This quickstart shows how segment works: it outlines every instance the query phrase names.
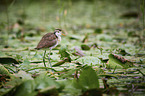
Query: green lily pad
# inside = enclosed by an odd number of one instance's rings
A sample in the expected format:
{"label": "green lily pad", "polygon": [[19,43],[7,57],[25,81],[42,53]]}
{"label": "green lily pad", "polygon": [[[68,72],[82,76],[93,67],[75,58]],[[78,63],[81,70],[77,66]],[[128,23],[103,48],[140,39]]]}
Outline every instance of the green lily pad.
{"label": "green lily pad", "polygon": [[84,56],[86,57],[82,57],[77,60],[79,62],[82,64],[95,65],[100,65],[101,64],[101,60],[99,58],[91,56]]}
{"label": "green lily pad", "polygon": [[79,79],[76,81],[74,81],[74,86],[78,89],[87,90],[92,89],[99,88],[99,82],[98,77],[95,71],[89,66],[85,68],[81,71]]}
{"label": "green lily pad", "polygon": [[40,74],[35,80],[36,85],[37,85],[36,89],[40,90],[48,87],[53,86],[57,89],[59,89],[61,86],[59,83],[54,80],[50,78],[44,73],[42,74]]}

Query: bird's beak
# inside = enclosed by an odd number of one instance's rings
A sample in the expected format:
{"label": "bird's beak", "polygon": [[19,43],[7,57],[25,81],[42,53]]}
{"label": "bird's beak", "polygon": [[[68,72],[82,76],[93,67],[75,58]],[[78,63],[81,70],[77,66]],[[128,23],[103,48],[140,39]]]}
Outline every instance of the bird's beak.
{"label": "bird's beak", "polygon": [[66,35],[62,33],[63,36],[67,36]]}

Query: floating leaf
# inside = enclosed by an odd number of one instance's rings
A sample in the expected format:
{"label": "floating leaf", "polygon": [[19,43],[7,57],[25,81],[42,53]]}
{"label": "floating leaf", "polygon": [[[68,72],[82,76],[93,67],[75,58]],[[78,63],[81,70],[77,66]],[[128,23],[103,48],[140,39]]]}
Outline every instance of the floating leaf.
{"label": "floating leaf", "polygon": [[99,34],[103,33],[103,30],[100,28],[96,28],[94,32],[95,33]]}
{"label": "floating leaf", "polygon": [[15,76],[23,79],[24,80],[33,80],[33,79],[31,75],[32,74],[29,74],[24,71],[20,71],[16,74],[14,74]]}
{"label": "floating leaf", "polygon": [[63,46],[59,49],[59,54],[61,55],[61,59],[63,59],[67,57],[69,62],[71,62],[70,54],[68,53],[66,48],[67,47]]}
{"label": "floating leaf", "polygon": [[126,59],[120,56],[112,54],[109,55],[109,60],[107,66],[109,68],[125,68],[126,69],[130,67],[133,67],[133,63]]}
{"label": "floating leaf", "polygon": [[50,78],[44,73],[42,74],[40,74],[35,80],[36,85],[37,85],[36,89],[38,89],[38,90],[46,88],[51,86],[55,86],[56,90],[57,89],[61,88],[61,85],[57,82]]}
{"label": "floating leaf", "polygon": [[23,63],[20,65],[29,65],[30,63],[28,59],[25,59]]}
{"label": "floating leaf", "polygon": [[[0,89],[0,96],[5,96],[3,95],[11,96],[12,94],[13,93],[10,92],[15,91],[16,86],[18,86],[23,82],[22,79],[18,78],[14,77],[16,76],[11,75],[11,77],[10,81],[5,84],[3,88]],[[13,89],[14,89],[14,90],[13,91]],[[14,96],[15,95],[13,95],[13,96]]]}
{"label": "floating leaf", "polygon": [[0,63],[3,64],[10,64],[14,63],[15,64],[19,64],[19,62],[13,58],[9,57],[0,57]]}
{"label": "floating leaf", "polygon": [[60,66],[61,65],[70,60],[68,58],[64,58],[64,60],[62,60],[54,64],[53,65],[52,67]]}
{"label": "floating leaf", "polygon": [[82,44],[84,45],[81,45],[82,50],[90,50],[90,47],[88,45]]}
{"label": "floating leaf", "polygon": [[62,74],[62,77],[65,78],[72,77],[72,75],[79,69],[72,69],[68,71],[64,74]]}
{"label": "floating leaf", "polygon": [[5,75],[3,74],[7,75],[10,75],[9,71],[2,65],[0,63],[0,74]]}
{"label": "floating leaf", "polygon": [[87,67],[86,67],[81,71],[80,76],[78,80],[74,82],[74,86],[79,89],[86,90],[92,89],[99,88],[99,82],[98,77],[95,71],[89,66]]}
{"label": "floating leaf", "polygon": [[16,90],[14,94],[12,95],[15,96],[36,96],[37,92],[35,90],[36,85],[34,81],[32,80],[28,80],[24,82],[17,87],[16,86]]}
{"label": "floating leaf", "polygon": [[70,35],[69,37],[70,39],[79,40],[81,39],[80,36],[76,35]]}
{"label": "floating leaf", "polygon": [[77,60],[79,62],[82,64],[85,64],[92,65],[90,64],[95,65],[100,65],[101,64],[101,60],[99,58],[91,56],[84,56],[86,57],[82,57]]}
{"label": "floating leaf", "polygon": [[58,96],[59,93],[55,86],[51,86],[47,87],[43,89],[40,90],[39,93],[40,94],[53,96]]}
{"label": "floating leaf", "polygon": [[31,68],[30,64],[31,62],[27,59],[23,60],[25,61],[20,65],[20,68],[24,70],[25,69],[30,69]]}
{"label": "floating leaf", "polygon": [[98,34],[96,38],[101,41],[105,41],[109,42],[112,41],[112,37],[108,35],[104,34],[99,34],[99,36]]}
{"label": "floating leaf", "polygon": [[124,56],[127,55],[131,55],[125,51],[127,50],[121,49],[117,49],[119,55],[120,54]]}

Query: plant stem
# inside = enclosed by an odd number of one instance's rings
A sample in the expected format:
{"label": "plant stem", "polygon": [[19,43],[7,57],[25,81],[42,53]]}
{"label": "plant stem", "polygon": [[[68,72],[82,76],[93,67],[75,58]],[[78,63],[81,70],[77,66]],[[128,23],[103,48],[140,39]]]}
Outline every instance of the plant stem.
{"label": "plant stem", "polygon": [[43,60],[44,66],[46,69],[47,71],[47,68],[45,62],[45,58],[46,50],[44,51]]}
{"label": "plant stem", "polygon": [[117,67],[117,65],[116,65],[113,71],[113,73],[114,73]]}
{"label": "plant stem", "polygon": [[141,71],[138,69],[136,70],[143,75],[144,77],[145,75],[142,71]]}

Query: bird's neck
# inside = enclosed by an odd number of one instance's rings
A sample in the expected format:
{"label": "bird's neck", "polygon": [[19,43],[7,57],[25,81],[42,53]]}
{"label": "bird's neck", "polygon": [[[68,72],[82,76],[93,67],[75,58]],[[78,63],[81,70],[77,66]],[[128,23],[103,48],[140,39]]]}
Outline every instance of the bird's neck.
{"label": "bird's neck", "polygon": [[60,40],[61,42],[61,36],[57,36],[59,42]]}
{"label": "bird's neck", "polygon": [[54,35],[58,38],[58,41],[61,41],[61,36],[57,34]]}

